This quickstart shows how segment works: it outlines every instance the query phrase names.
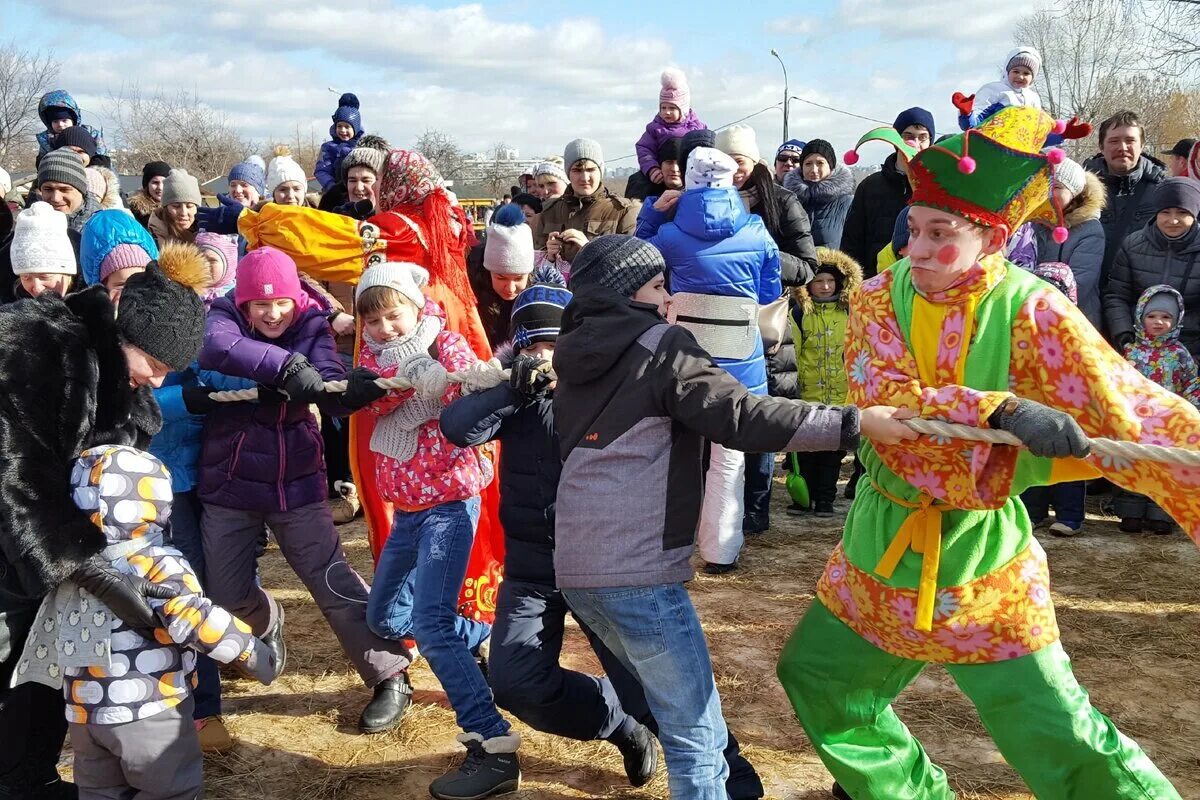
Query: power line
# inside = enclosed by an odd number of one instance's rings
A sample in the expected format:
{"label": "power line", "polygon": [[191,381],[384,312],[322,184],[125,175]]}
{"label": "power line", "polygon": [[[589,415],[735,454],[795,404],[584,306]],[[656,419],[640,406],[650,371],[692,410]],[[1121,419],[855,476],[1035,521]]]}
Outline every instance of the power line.
{"label": "power line", "polygon": [[885,125],[889,125],[888,121],[868,117],[819,103],[800,97],[791,94],[790,99],[797,100],[830,111],[868,121],[875,122]]}
{"label": "power line", "polygon": [[[713,130],[717,130],[722,129],[746,120],[773,109],[779,108],[782,104],[780,101],[745,116],[727,123],[714,127]],[[610,163],[636,157],[636,154],[631,154],[611,159],[606,159],[606,163]]]}

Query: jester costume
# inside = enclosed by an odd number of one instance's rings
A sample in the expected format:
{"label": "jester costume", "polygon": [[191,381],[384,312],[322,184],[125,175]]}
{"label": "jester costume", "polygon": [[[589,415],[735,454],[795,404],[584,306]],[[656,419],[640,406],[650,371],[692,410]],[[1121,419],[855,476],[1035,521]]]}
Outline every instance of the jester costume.
{"label": "jester costume", "polygon": [[[863,441],[859,454],[866,468],[840,542],[818,584],[817,598],[783,650],[777,673],[817,753],[845,791],[856,800],[948,800],[954,797],[945,775],[891,709],[891,701],[931,663],[941,663],[972,701],[1002,754],[1038,798],[1179,800],[1179,795],[1139,748],[1090,704],[1059,641],[1046,560],[1018,496],[1026,487],[1103,476],[1124,488],[1152,496],[1200,541],[1200,474],[1195,469],[1090,456],[1085,459],[1039,459],[1024,449],[932,437],[891,447]],[[1190,404],[1145,379],[1110,347],[1065,296],[1041,280],[994,255],[985,257],[947,290],[922,296],[913,288],[908,257],[866,283],[853,301],[845,351],[850,401],[860,407],[889,405],[914,409],[920,417],[980,427],[1015,395],[1069,414],[1088,436],[1198,449],[1200,416]],[[981,225],[1014,227],[1031,218],[1055,219],[1062,213],[1050,199],[1056,156],[1038,152],[1054,121],[1038,109],[1004,108],[978,128],[915,155],[908,164],[914,204],[937,208]]]}
{"label": "jester costume", "polygon": [[[487,361],[492,354],[466,273],[465,252],[471,229],[462,208],[452,203],[433,165],[418,153],[394,149],[387,154],[380,179],[377,207],[383,211],[364,221],[314,209],[268,203],[258,212],[246,210],[238,218],[239,231],[251,249],[268,245],[282,250],[294,259],[299,271],[319,280],[356,284],[365,268],[383,262],[410,262],[426,268],[431,278],[423,293],[446,313],[446,329],[463,335],[479,359]],[[460,612],[468,618],[492,621],[503,562],[503,535],[498,516],[499,494],[494,481],[481,495],[482,504],[476,538],[460,600]],[[391,508],[382,498],[376,485],[374,456],[369,446],[375,419],[358,413],[350,418],[351,466],[362,503],[374,559],[378,559],[391,528]]]}

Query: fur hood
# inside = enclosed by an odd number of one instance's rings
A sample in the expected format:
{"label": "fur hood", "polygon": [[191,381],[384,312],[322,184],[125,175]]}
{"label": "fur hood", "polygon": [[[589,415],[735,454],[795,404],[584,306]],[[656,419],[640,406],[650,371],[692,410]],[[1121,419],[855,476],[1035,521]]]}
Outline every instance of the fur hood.
{"label": "fur hood", "polygon": [[[832,270],[837,272],[842,278],[837,304],[841,310],[848,311],[851,295],[861,287],[863,279],[862,268],[852,257],[839,250],[819,246],[816,250],[817,256],[817,264],[813,274]],[[812,312],[815,305],[805,285],[794,289],[794,296],[805,314]]]}
{"label": "fur hood", "polygon": [[1080,201],[1080,205],[1064,215],[1066,228],[1071,229],[1091,219],[1099,219],[1106,202],[1107,196],[1106,188],[1098,176],[1091,172],[1085,172],[1085,185],[1083,190],[1076,200]]}
{"label": "fur hood", "polygon": [[143,217],[148,217],[159,209],[159,203],[152,198],[143,190],[139,190],[128,197],[128,207],[136,216]]}

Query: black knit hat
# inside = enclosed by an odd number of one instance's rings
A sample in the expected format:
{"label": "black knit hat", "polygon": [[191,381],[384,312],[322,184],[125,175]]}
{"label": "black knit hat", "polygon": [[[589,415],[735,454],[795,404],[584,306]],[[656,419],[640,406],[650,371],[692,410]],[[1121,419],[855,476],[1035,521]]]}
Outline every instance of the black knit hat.
{"label": "black knit hat", "polygon": [[805,159],[811,155],[818,155],[824,158],[828,164],[830,170],[836,168],[838,161],[833,146],[828,141],[821,139],[814,139],[806,143],[801,152],[800,159],[800,165],[803,166]]}
{"label": "black knit hat", "polygon": [[534,213],[540,214],[544,208],[541,200],[535,196],[526,192],[521,192],[511,196],[512,204],[518,207],[523,206],[527,206],[533,209]]}
{"label": "black knit hat", "polygon": [[1155,190],[1152,199],[1154,209],[1156,213],[1165,209],[1174,207],[1184,209],[1194,216],[1200,216],[1200,183],[1190,178],[1175,177],[1162,181]]}
{"label": "black knit hat", "polygon": [[716,134],[711,129],[688,131],[680,140],[678,164],[681,174],[686,173],[687,159],[691,152],[698,147],[714,147],[716,142]]}
{"label": "black knit hat", "polygon": [[125,341],[178,371],[187,368],[195,358],[202,345],[205,326],[205,310],[203,302],[197,292],[168,278],[156,262],[151,262],[144,272],[133,275],[124,286],[118,304],[118,326]]}
{"label": "black knit hat", "polygon": [[90,157],[94,157],[97,151],[95,140],[91,134],[85,128],[73,126],[63,130],[53,138],[53,145],[54,149],[66,147],[76,147],[82,150]]}
{"label": "black knit hat", "polygon": [[574,292],[591,285],[600,285],[613,290],[628,299],[657,274],[665,271],[666,265],[662,255],[655,247],[633,236],[618,234],[607,234],[594,239],[581,249],[573,262],[569,281],[570,289]]}
{"label": "black knit hat", "polygon": [[148,191],[149,183],[153,178],[158,177],[166,178],[169,174],[171,170],[171,166],[167,162],[161,161],[151,161],[144,165],[142,173],[142,187],[144,191]]}
{"label": "black knit hat", "polygon": [[665,140],[658,150],[656,155],[660,165],[664,162],[668,161],[677,162],[679,161],[682,140],[676,137],[672,137]]}

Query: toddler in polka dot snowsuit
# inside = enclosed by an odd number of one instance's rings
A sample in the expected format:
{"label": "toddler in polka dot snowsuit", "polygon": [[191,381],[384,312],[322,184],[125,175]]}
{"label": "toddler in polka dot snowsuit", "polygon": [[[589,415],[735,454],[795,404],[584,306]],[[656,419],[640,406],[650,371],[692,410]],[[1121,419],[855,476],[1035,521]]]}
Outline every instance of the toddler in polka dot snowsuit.
{"label": "toddler in polka dot snowsuit", "polygon": [[170,544],[171,478],[165,466],[151,454],[122,446],[101,446],[85,451],[75,463],[71,481],[74,501],[104,533],[107,545],[100,557],[118,570],[174,589],[179,595],[167,600],[147,598],[161,624],[151,632],[131,629],[95,598],[65,583],[44,604],[17,671],[17,679],[62,684],[74,756],[74,773],[80,799],[131,797],[166,800],[198,797],[203,785],[202,756],[190,709],[197,651],[267,684],[276,676],[270,649],[250,633],[250,627],[204,597],[194,572],[180,552]]}

